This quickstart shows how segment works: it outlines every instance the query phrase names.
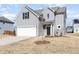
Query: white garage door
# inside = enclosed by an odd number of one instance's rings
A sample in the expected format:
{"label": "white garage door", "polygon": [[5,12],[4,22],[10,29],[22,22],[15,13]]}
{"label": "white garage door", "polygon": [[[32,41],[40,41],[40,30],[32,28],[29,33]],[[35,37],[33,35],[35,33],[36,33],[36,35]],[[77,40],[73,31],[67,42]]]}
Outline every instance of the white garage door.
{"label": "white garage door", "polygon": [[36,36],[36,28],[34,27],[32,28],[17,28],[16,31],[16,35],[19,36]]}

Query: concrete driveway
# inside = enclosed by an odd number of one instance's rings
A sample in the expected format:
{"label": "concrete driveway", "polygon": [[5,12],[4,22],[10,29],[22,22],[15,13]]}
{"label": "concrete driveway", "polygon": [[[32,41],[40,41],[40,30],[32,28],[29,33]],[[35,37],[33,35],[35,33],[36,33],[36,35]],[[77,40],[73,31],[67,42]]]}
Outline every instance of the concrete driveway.
{"label": "concrete driveway", "polygon": [[0,46],[2,46],[14,43],[22,40],[25,40],[31,37],[21,37],[11,36],[6,38],[5,38],[2,40],[0,40]]}

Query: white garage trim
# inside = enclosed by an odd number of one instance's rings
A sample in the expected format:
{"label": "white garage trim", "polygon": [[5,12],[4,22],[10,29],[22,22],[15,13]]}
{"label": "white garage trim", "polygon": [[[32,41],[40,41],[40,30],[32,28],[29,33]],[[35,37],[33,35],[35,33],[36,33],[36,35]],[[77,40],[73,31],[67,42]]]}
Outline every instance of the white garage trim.
{"label": "white garage trim", "polygon": [[16,31],[16,35],[19,36],[36,36],[36,27],[31,27],[33,28],[17,28]]}

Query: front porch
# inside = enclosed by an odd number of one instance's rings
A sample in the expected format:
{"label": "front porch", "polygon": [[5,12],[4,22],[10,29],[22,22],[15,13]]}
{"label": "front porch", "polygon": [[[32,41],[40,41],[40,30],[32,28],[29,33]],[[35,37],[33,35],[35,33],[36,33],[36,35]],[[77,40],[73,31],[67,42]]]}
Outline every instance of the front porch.
{"label": "front porch", "polygon": [[48,22],[44,22],[43,24],[44,36],[55,36],[54,29],[54,22],[50,21],[51,22],[46,21]]}

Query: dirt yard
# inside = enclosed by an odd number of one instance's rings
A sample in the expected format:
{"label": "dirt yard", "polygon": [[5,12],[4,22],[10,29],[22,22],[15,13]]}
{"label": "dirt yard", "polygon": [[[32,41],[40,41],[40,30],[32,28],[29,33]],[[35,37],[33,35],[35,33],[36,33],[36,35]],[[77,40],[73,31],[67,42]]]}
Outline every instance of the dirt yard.
{"label": "dirt yard", "polygon": [[[59,37],[37,37],[24,40],[19,42],[4,46],[0,46],[0,53],[5,53],[5,54],[9,53],[10,54],[15,54],[13,53],[17,54],[21,54],[19,53],[26,54],[46,54],[59,53],[65,53],[70,54],[71,53],[75,54],[73,53],[79,53],[79,36],[74,34],[70,35],[72,34],[68,34],[67,36]],[[44,41],[42,40],[50,42],[46,44],[35,44],[36,41]]]}

